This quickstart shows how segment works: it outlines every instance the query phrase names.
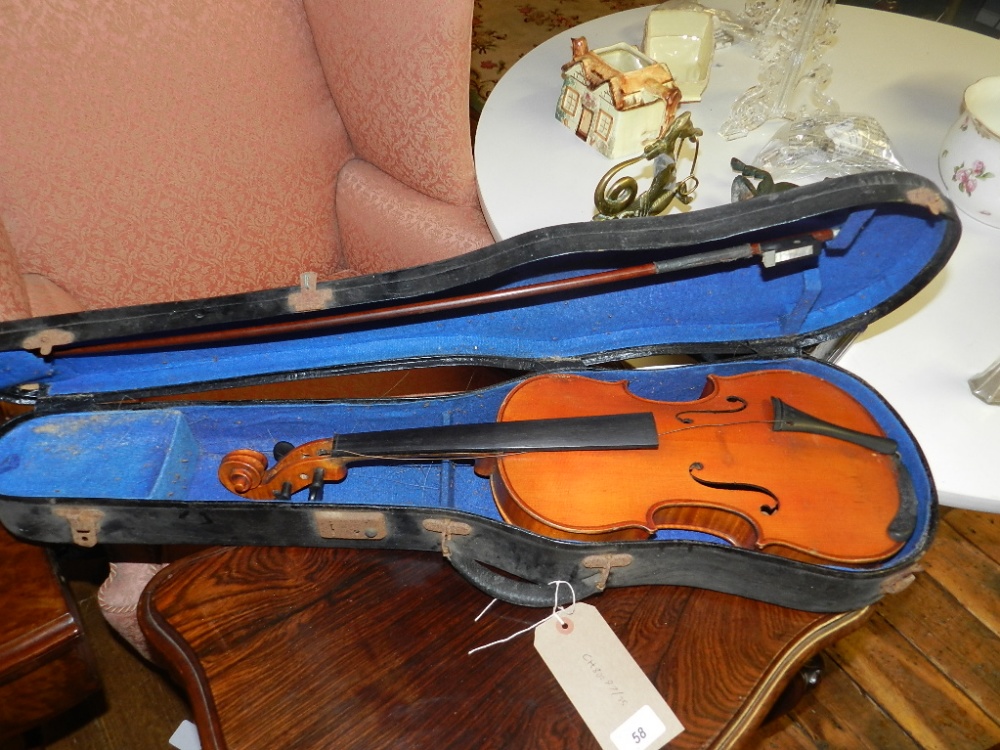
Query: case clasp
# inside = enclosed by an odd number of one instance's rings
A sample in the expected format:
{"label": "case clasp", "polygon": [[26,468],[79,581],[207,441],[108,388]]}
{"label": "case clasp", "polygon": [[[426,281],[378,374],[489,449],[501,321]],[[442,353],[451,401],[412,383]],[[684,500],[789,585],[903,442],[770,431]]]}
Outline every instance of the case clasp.
{"label": "case clasp", "polygon": [[22,348],[28,351],[37,350],[41,356],[49,356],[54,347],[67,345],[73,343],[76,337],[72,332],[57,328],[51,328],[40,331],[29,336],[24,339],[21,344]]}
{"label": "case clasp", "polygon": [[63,507],[54,507],[53,511],[54,515],[64,518],[70,525],[73,543],[82,547],[94,547],[98,541],[98,529],[105,512],[95,508]]}
{"label": "case clasp", "polygon": [[333,293],[331,288],[319,289],[317,285],[317,275],[314,271],[301,274],[301,281],[299,289],[289,294],[288,299],[289,308],[294,312],[311,312],[325,309],[331,305],[333,300]]}
{"label": "case clasp", "polygon": [[472,531],[471,525],[446,518],[433,518],[429,519],[425,519],[422,524],[425,529],[442,535],[441,544],[441,550],[443,557],[450,558],[451,554],[449,542],[453,535],[469,535]]}
{"label": "case clasp", "polygon": [[383,539],[388,535],[385,515],[381,512],[337,510],[318,510],[313,513],[319,535],[324,539],[374,541]]}
{"label": "case clasp", "polygon": [[600,578],[595,587],[598,591],[603,591],[611,574],[612,568],[629,566],[633,561],[633,557],[629,554],[619,553],[621,554],[612,554],[592,555],[584,558],[582,563],[585,568],[600,569]]}
{"label": "case clasp", "polygon": [[882,581],[880,588],[882,595],[891,595],[900,593],[915,581],[916,574],[923,571],[921,564],[913,564],[892,575],[889,576]]}

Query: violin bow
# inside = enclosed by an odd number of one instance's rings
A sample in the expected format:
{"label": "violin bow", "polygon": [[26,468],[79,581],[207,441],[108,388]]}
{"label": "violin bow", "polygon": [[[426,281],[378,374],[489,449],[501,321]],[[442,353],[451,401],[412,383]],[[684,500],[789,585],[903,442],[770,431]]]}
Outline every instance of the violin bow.
{"label": "violin bow", "polygon": [[713,265],[757,258],[766,269],[787,262],[817,256],[823,244],[835,236],[834,230],[826,229],[762,242],[753,242],[610,270],[519,286],[413,302],[324,316],[214,330],[199,331],[95,344],[66,345],[51,353],[55,357],[71,357],[232,342],[240,340],[312,333],[346,326],[376,323],[397,319],[514,302],[550,294],[563,294],[599,286],[626,282]]}

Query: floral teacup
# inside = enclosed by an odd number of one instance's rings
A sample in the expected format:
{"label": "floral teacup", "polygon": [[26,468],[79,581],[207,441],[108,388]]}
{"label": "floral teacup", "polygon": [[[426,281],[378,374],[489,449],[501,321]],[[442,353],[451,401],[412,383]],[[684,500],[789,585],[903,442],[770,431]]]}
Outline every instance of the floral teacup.
{"label": "floral teacup", "polygon": [[939,159],[939,168],[942,179],[956,206],[970,216],[993,227],[1000,228],[1000,76],[981,79],[966,89],[960,115],[945,137]]}

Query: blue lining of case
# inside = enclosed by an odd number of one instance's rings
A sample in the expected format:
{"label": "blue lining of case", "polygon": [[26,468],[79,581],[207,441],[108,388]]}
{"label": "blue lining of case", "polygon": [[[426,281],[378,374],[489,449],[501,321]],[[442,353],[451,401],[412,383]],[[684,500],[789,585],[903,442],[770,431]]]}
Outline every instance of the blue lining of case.
{"label": "blue lining of case", "polygon": [[[150,500],[246,502],[223,489],[216,474],[222,455],[236,448],[250,448],[269,454],[275,442],[282,439],[297,444],[342,433],[396,428],[401,423],[413,426],[492,421],[512,382],[474,392],[421,399],[211,404],[195,403],[43,415],[17,422],[0,441],[0,494],[10,497],[45,498],[118,498],[137,501]],[[809,359],[750,361],[656,369],[582,372],[589,377],[615,381],[626,379],[636,396],[670,402],[693,400],[700,396],[708,374],[731,375],[760,369],[792,369],[818,375],[854,396],[899,444],[901,461],[912,477],[918,507],[917,530],[897,556],[905,556],[923,537],[931,521],[933,490],[920,452],[893,411],[858,379],[835,367]],[[345,482],[327,485],[322,503],[450,508],[495,520],[500,519],[487,481],[473,474],[471,465],[421,462],[352,467]],[[666,530],[655,538],[718,542],[708,535]]]}
{"label": "blue lining of case", "polygon": [[[483,361],[602,361],[614,358],[608,353],[636,351],[664,344],[691,351],[728,342],[739,352],[739,343],[769,340],[794,343],[796,339],[870,314],[873,309],[889,303],[932,261],[950,221],[930,218],[890,206],[877,210],[865,209],[843,215],[839,233],[811,269],[795,264],[767,270],[754,260],[608,289],[564,299],[525,302],[507,309],[470,309],[461,314],[393,321],[391,325],[335,330],[322,334],[262,343],[258,341],[200,348],[58,358],[49,363],[24,351],[0,352],[0,387],[29,382],[42,383],[48,396],[129,393],[324,369],[458,358]],[[787,226],[789,234],[813,227],[814,218],[807,227]],[[518,283],[533,284],[549,276],[541,274]]]}

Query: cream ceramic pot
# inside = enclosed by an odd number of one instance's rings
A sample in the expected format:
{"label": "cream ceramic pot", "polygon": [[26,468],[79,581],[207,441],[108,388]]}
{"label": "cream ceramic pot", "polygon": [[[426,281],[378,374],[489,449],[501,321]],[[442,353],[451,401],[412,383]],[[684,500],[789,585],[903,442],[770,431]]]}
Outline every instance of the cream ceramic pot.
{"label": "cream ceramic pot", "polygon": [[1000,228],[1000,75],[982,79],[968,87],[965,92],[960,115],[945,137],[939,158],[939,169],[944,184],[956,206],[968,215],[993,227]]}

